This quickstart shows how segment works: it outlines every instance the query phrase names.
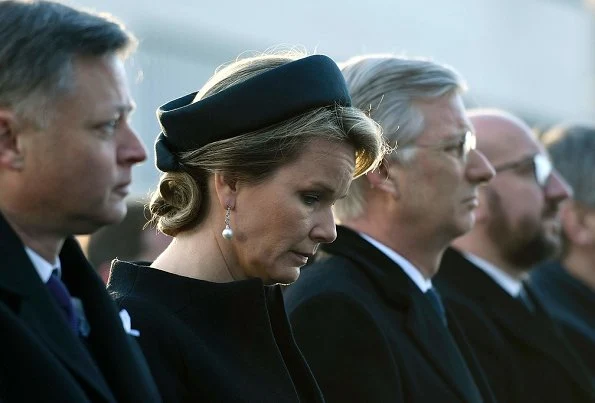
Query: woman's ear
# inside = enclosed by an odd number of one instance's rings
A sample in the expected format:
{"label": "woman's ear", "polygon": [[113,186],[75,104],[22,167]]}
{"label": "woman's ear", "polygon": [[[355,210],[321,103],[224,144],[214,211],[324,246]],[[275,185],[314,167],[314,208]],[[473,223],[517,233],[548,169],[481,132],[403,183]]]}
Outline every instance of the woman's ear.
{"label": "woman's ear", "polygon": [[400,196],[399,183],[395,167],[391,167],[391,164],[396,164],[386,160],[376,169],[365,174],[371,188],[380,190],[390,194],[397,200]]}
{"label": "woman's ear", "polygon": [[234,208],[237,195],[237,180],[234,178],[230,178],[230,176],[217,171],[214,175],[214,185],[216,194],[219,202],[222,208],[225,209],[228,207]]}

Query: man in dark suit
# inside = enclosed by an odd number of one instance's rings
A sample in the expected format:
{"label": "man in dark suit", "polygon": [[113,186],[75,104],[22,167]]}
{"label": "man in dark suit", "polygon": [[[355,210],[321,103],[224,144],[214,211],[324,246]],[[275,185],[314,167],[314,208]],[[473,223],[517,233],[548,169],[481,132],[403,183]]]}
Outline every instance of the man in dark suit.
{"label": "man in dark suit", "polygon": [[546,146],[556,168],[574,190],[572,198],[561,205],[560,217],[562,229],[562,252],[559,259],[549,261],[534,268],[531,273],[531,284],[538,297],[562,328],[567,338],[579,353],[595,378],[595,184],[595,126],[570,125],[557,127],[545,133],[542,139]]}
{"label": "man in dark suit", "polygon": [[0,6],[0,197],[0,391],[0,401],[5,402],[152,402],[160,399],[144,359],[130,333],[134,332],[125,313],[119,313],[104,289],[103,283],[86,260],[72,234],[89,233],[104,225],[122,220],[126,212],[125,198],[130,180],[131,166],[146,159],[145,150],[127,123],[132,104],[124,72],[123,58],[134,44],[134,39],[121,25],[98,15],[82,12],[58,3],[42,2],[1,1]]}
{"label": "man in dark suit", "polygon": [[429,61],[385,56],[365,56],[349,61],[342,67],[354,104],[369,111],[374,119],[380,123],[389,145],[398,145],[397,151],[387,157],[381,168],[354,181],[347,197],[338,203],[336,213],[344,225],[337,227],[337,240],[332,244],[322,246],[321,260],[304,270],[299,280],[285,291],[286,304],[297,341],[310,365],[328,402],[476,402],[492,400],[491,392],[456,320],[443,306],[432,282],[442,254],[452,239],[468,231],[473,226],[477,187],[494,176],[492,168],[475,148],[472,127],[465,116],[461,95],[463,83],[453,70]]}
{"label": "man in dark suit", "polygon": [[[461,320],[461,324],[485,370],[497,396],[502,388],[515,383],[522,392],[518,402],[594,402],[595,396],[592,381],[578,355],[570,346],[539,301],[535,299],[531,287],[525,283],[529,268],[557,252],[560,245],[560,230],[557,216],[559,204],[569,196],[570,188],[553,167],[544,149],[526,124],[516,117],[502,111],[488,110],[475,110],[468,114],[476,130],[479,148],[494,166],[497,176],[481,190],[476,223],[472,231],[454,241],[454,248],[445,252],[436,281],[447,302]],[[512,359],[515,372],[511,372],[511,367],[496,365],[493,361],[494,346],[486,336],[487,331],[497,334],[504,342],[505,354]]]}

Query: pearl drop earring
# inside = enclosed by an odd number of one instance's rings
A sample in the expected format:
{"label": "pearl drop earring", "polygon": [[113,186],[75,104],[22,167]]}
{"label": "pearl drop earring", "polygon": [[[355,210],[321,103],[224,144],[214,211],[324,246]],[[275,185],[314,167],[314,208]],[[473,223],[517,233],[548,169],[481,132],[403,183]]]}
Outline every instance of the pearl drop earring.
{"label": "pearl drop earring", "polygon": [[224,239],[231,240],[233,236],[233,231],[230,226],[230,223],[231,207],[227,205],[227,209],[225,217],[225,227],[222,232],[222,236]]}

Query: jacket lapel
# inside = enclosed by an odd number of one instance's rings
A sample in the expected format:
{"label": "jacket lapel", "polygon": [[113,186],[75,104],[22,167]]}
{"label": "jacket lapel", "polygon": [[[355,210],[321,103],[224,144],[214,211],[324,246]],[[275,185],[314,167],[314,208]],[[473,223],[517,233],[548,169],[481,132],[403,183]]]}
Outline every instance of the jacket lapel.
{"label": "jacket lapel", "polygon": [[558,363],[579,386],[592,393],[591,382],[588,378],[579,359],[567,342],[562,334],[537,299],[532,295],[538,311],[533,315],[517,300],[504,291],[496,282],[457,251],[451,249],[445,253],[442,266],[440,272],[450,284],[457,284],[453,288],[477,301],[482,307],[502,329],[529,349],[539,350],[543,355],[548,356]]}
{"label": "jacket lapel", "polygon": [[[94,361],[118,401],[131,401],[135,400],[150,401],[157,401],[159,395],[143,355],[135,341],[124,330],[116,305],[107,292],[103,282],[86,259],[77,242],[72,238],[67,238],[60,255],[63,271],[63,278],[71,293],[82,301],[87,319],[91,329],[90,333],[86,341],[89,352],[93,355]],[[134,318],[130,319],[134,328]]]}
{"label": "jacket lapel", "polygon": [[0,256],[3,256],[2,270],[0,270],[0,288],[18,298],[18,307],[19,311],[14,313],[41,339],[42,342],[73,373],[84,380],[109,402],[115,400],[111,394],[101,374],[80,340],[70,329],[59,309],[39,277],[36,271],[25,252],[23,244],[0,214]]}
{"label": "jacket lapel", "polygon": [[[471,402],[483,401],[479,391],[473,384],[473,378],[463,359],[454,340],[442,323],[440,318],[424,295],[397,264],[379,250],[353,231],[345,227],[337,226],[337,240],[333,243],[323,246],[323,250],[333,254],[345,256],[356,262],[359,267],[365,267],[365,272],[375,285],[382,296],[393,306],[400,311],[406,312],[405,326],[407,331],[423,353],[441,376],[463,400]],[[462,378],[470,381],[460,382]]]}

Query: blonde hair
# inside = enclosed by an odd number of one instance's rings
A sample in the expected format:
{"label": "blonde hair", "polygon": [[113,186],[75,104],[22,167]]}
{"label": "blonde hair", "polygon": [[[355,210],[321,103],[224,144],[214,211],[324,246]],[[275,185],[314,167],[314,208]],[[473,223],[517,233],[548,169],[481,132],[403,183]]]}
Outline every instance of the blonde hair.
{"label": "blonde hair", "polygon": [[[200,224],[208,212],[208,179],[215,172],[220,172],[231,178],[249,183],[257,183],[264,180],[282,166],[296,160],[307,144],[316,138],[351,144],[355,150],[355,178],[376,167],[382,159],[385,149],[380,126],[358,108],[333,105],[309,111],[274,125],[227,139],[210,143],[196,150],[178,153],[179,161],[183,168],[183,172],[169,172],[162,175],[158,189],[153,193],[149,208],[158,229],[171,236]],[[305,56],[292,52],[288,53],[262,55],[239,60],[217,71],[199,92],[194,101],[198,101],[262,73]]]}

